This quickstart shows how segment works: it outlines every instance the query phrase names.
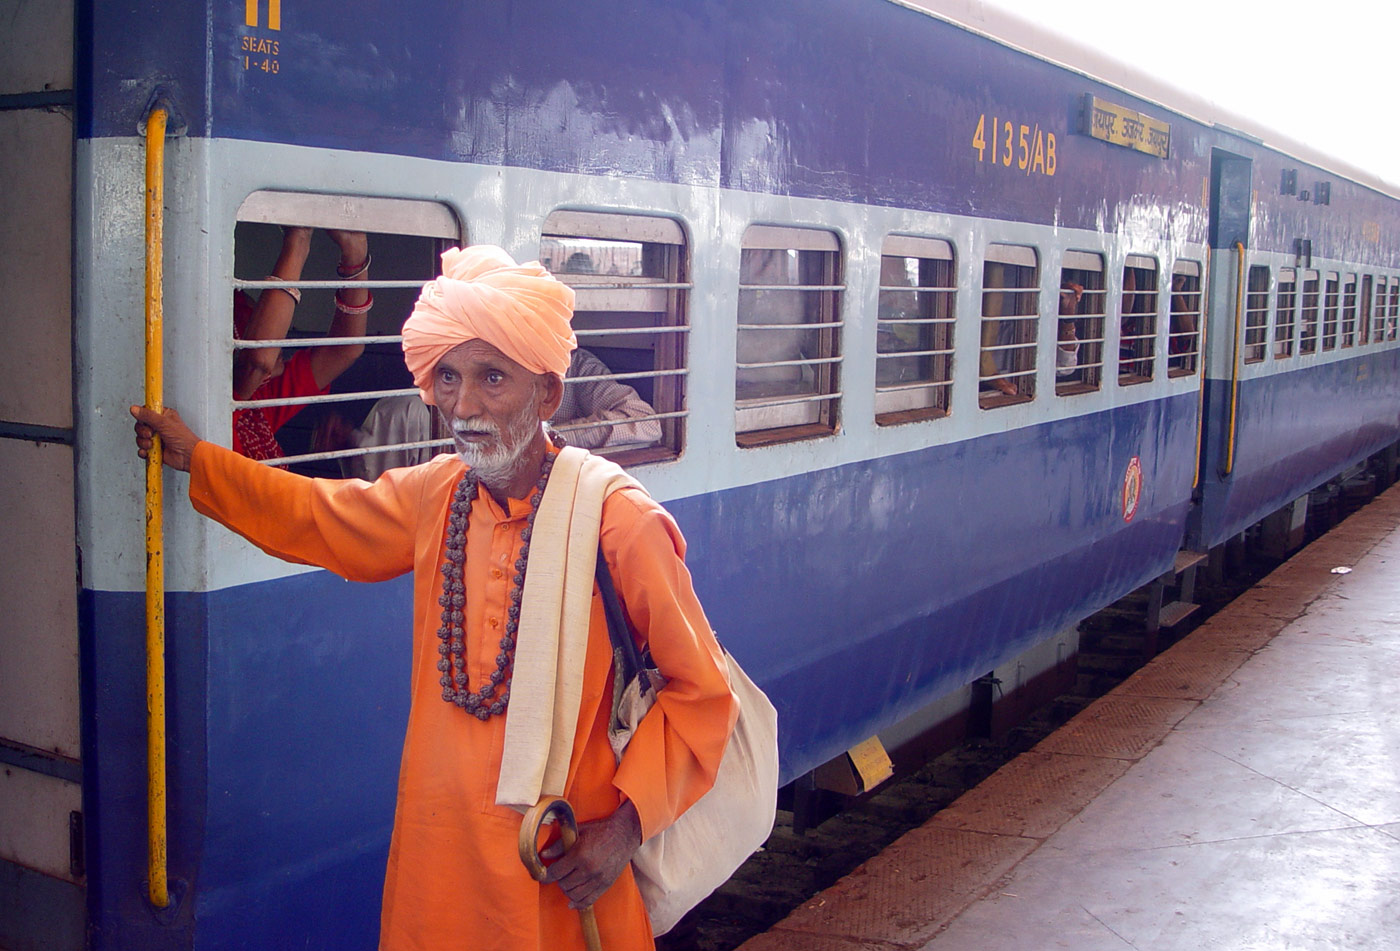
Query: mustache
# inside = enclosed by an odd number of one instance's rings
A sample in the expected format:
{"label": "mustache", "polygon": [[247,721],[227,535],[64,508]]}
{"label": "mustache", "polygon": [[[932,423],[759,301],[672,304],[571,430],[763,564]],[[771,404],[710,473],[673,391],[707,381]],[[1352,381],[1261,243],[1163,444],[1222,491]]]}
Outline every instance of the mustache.
{"label": "mustache", "polygon": [[451,423],[451,430],[455,433],[463,433],[468,432],[483,433],[498,438],[501,434],[500,428],[492,422],[486,419],[477,417],[467,419],[452,418]]}

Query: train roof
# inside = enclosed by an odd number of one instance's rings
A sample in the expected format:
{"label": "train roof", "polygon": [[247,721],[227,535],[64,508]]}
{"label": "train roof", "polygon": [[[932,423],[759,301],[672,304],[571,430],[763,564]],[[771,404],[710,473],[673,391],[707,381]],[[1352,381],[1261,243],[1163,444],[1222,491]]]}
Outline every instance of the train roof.
{"label": "train roof", "polygon": [[1325,152],[1276,131],[1248,117],[1230,111],[1205,98],[1185,90],[1057,32],[979,0],[887,0],[892,3],[922,12],[1037,58],[1117,88],[1194,121],[1239,136],[1302,161],[1333,172],[1392,197],[1400,198],[1400,186]]}

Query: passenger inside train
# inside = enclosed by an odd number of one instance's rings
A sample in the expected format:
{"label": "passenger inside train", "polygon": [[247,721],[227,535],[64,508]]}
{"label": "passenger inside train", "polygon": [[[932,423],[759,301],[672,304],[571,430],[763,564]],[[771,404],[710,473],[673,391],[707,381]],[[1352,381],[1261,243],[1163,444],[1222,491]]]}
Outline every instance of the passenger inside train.
{"label": "passenger inside train", "polygon": [[1039,257],[1033,248],[1009,245],[993,245],[988,247],[983,274],[981,352],[979,364],[979,405],[983,408],[1001,407],[1034,399],[1039,325]]}
{"label": "passenger inside train", "polygon": [[1060,318],[1058,322],[1056,360],[1056,374],[1057,382],[1073,380],[1077,375],[1079,359],[1079,347],[1076,317],[1084,291],[1082,285],[1067,280],[1062,282],[1059,295],[1058,311]]}
{"label": "passenger inside train", "polygon": [[1149,382],[1152,378],[1155,359],[1157,324],[1157,264],[1154,258],[1130,254],[1123,270],[1123,286],[1120,326],[1119,385],[1130,385]]}
{"label": "passenger inside train", "polygon": [[1057,331],[1055,393],[1060,396],[1075,396],[1097,392],[1101,388],[1103,375],[1104,311],[1106,297],[1104,255],[1091,251],[1067,250],[1063,255],[1057,304]]}
{"label": "passenger inside train", "polygon": [[1168,349],[1169,353],[1168,366],[1169,375],[1182,375],[1194,372],[1196,355],[1199,346],[1198,327],[1200,308],[1200,298],[1199,275],[1179,271],[1173,274]]}
{"label": "passenger inside train", "polygon": [[[333,382],[355,363],[364,351],[363,344],[343,344],[302,349],[285,359],[281,348],[235,349],[233,366],[233,393],[235,400],[262,400],[325,394]],[[263,290],[256,302],[241,289],[234,293],[234,335],[236,340],[286,340],[302,293],[292,285]],[[305,406],[296,405],[235,408],[233,415],[233,450],[260,461],[285,455],[274,434]],[[365,334],[367,315],[374,302],[370,289],[347,286],[335,292],[335,311],[325,335],[332,337],[357,337]],[[313,229],[302,227],[285,228],[280,251],[268,280],[291,284],[300,281],[311,246]],[[365,233],[330,229],[325,232],[341,249],[337,275],[346,282],[366,282],[371,261]]]}

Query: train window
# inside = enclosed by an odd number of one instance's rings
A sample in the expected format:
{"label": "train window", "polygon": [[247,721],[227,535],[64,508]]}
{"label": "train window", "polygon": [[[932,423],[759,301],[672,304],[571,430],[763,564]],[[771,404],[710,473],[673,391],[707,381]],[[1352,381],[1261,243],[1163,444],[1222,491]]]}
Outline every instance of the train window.
{"label": "train window", "polygon": [[1129,255],[1124,267],[1120,325],[1119,385],[1132,385],[1150,381],[1153,375],[1157,329],[1158,285],[1157,263],[1155,259],[1140,255]]}
{"label": "train window", "polygon": [[1386,340],[1391,341],[1397,340],[1397,329],[1400,325],[1400,279],[1392,277],[1389,284],[1389,310],[1387,318],[1387,325]]}
{"label": "train window", "polygon": [[1387,277],[1383,275],[1377,275],[1374,280],[1375,286],[1372,320],[1371,343],[1380,343],[1385,339],[1387,306],[1388,282]]}
{"label": "train window", "polygon": [[1393,339],[1397,313],[1400,313],[1400,279],[1383,277],[1378,278],[1376,309],[1376,342]]}
{"label": "train window", "polygon": [[1373,317],[1371,343],[1379,343],[1385,340],[1387,322],[1388,280],[1385,275],[1377,275],[1375,279],[1375,298],[1373,308]]}
{"label": "train window", "polygon": [[1349,274],[1344,276],[1341,318],[1341,339],[1340,346],[1344,348],[1355,346],[1357,315],[1357,280],[1355,274]]}
{"label": "train window", "polygon": [[[235,448],[249,456],[315,475],[341,476],[343,464],[403,465],[424,459],[450,445],[450,438],[434,438],[429,411],[419,398],[402,359],[400,329],[423,284],[437,275],[439,251],[462,240],[461,226],[450,209],[437,203],[367,197],[262,191],[248,197],[238,211],[234,232],[233,316],[229,326],[233,356],[233,428]],[[365,426],[372,411],[378,420],[412,421],[396,428]]]}
{"label": "train window", "polygon": [[1294,334],[1296,323],[1296,271],[1292,268],[1281,268],[1279,272],[1274,327],[1274,359],[1283,359],[1293,356],[1295,343]]}
{"label": "train window", "polygon": [[886,238],[882,250],[878,307],[875,408],[877,425],[887,425],[945,416],[949,412],[952,375],[955,289],[954,255],[951,244],[942,240],[891,235]]}
{"label": "train window", "polygon": [[1101,254],[1067,250],[1062,261],[1056,329],[1056,395],[1072,395],[1093,392],[1100,388],[1102,379],[1104,332],[1104,260]]}
{"label": "train window", "polygon": [[1255,363],[1263,361],[1267,350],[1269,267],[1256,265],[1249,267],[1245,307],[1245,330],[1243,359],[1245,363]]}
{"label": "train window", "polygon": [[1319,292],[1320,284],[1318,271],[1308,270],[1303,274],[1299,345],[1299,354],[1311,354],[1316,352],[1318,343]]}
{"label": "train window", "polygon": [[1034,398],[1039,314],[1039,271],[1036,251],[1031,247],[995,244],[988,246],[984,263],[979,374],[979,405],[983,408],[993,408],[1028,401]]}
{"label": "train window", "polygon": [[842,271],[840,246],[836,235],[831,231],[752,225],[746,230],[741,247],[736,378],[736,442],[742,448],[833,434],[838,421],[841,314]]}
{"label": "train window", "polygon": [[626,465],[674,458],[683,450],[688,328],[688,266],[685,233],[679,224],[668,218],[612,213],[556,211],[546,219],[541,235],[540,262],[576,291],[574,326],[579,345],[565,380],[564,403],[551,426],[569,441]]}
{"label": "train window", "polygon": [[1173,268],[1168,341],[1168,377],[1188,376],[1195,373],[1199,363],[1200,331],[1202,312],[1202,269],[1199,261],[1176,261]]}
{"label": "train window", "polygon": [[1372,337],[1373,292],[1373,275],[1364,275],[1361,279],[1360,311],[1358,321],[1359,344],[1364,345],[1370,342]]}
{"label": "train window", "polygon": [[1376,289],[1374,307],[1374,317],[1372,339],[1373,343],[1380,343],[1386,339],[1387,325],[1389,279],[1384,275],[1377,275],[1376,280]]}
{"label": "train window", "polygon": [[1338,312],[1340,300],[1340,278],[1338,272],[1327,272],[1325,279],[1323,299],[1323,316],[1321,342],[1321,350],[1326,351],[1335,349],[1337,344]]}

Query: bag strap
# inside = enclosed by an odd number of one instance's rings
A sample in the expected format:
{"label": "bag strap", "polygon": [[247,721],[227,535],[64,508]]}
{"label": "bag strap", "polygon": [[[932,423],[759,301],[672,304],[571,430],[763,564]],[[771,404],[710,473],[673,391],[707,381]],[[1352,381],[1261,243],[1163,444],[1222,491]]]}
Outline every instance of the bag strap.
{"label": "bag strap", "polygon": [[631,632],[631,628],[619,598],[600,544],[596,561],[595,576],[603,603],[611,642],[615,655],[619,654],[624,668],[623,682],[629,681],[643,669],[644,663]]}

